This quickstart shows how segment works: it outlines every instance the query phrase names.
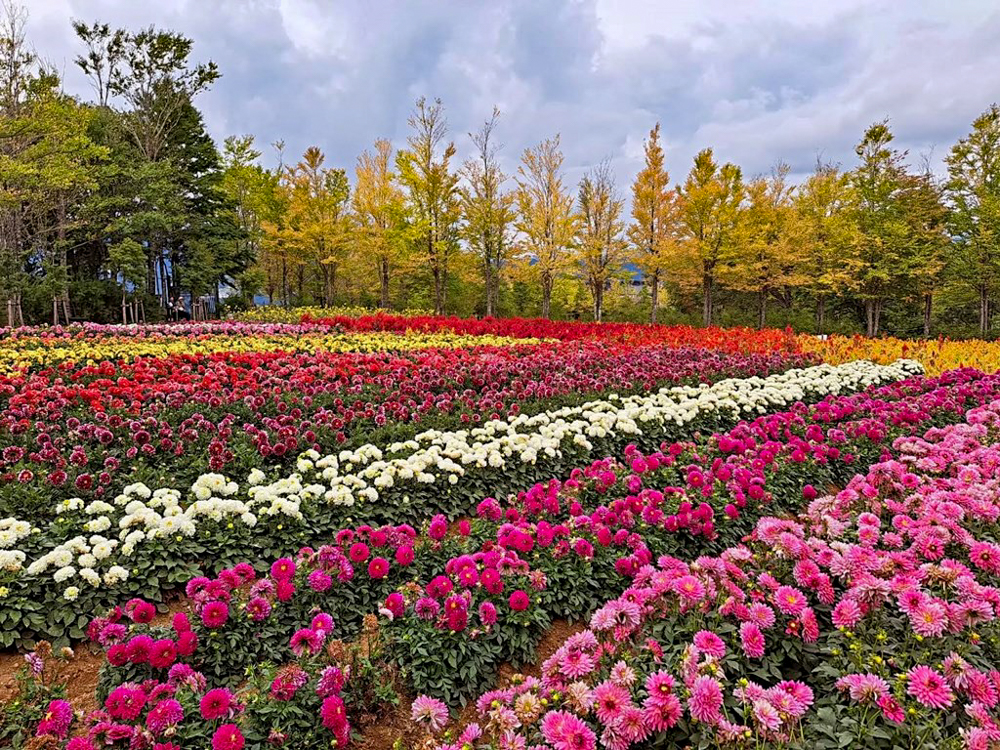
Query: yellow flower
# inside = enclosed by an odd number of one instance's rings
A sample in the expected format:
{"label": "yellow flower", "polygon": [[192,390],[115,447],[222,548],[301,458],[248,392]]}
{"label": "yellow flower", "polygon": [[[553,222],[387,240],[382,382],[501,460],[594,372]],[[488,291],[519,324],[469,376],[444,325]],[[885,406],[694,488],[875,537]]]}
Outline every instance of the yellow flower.
{"label": "yellow flower", "polygon": [[796,339],[802,351],[817,354],[825,363],[838,364],[859,359],[866,359],[882,364],[888,364],[900,358],[917,360],[923,365],[928,375],[935,376],[945,371],[961,367],[972,367],[987,372],[993,372],[1000,368],[1000,342],[937,340],[907,340],[890,337],[873,339],[832,335],[823,340],[809,334],[800,334]]}
{"label": "yellow flower", "polygon": [[356,352],[407,351],[431,348],[464,348],[487,345],[496,346],[539,343],[540,339],[517,339],[509,337],[485,335],[479,336],[446,332],[430,333],[408,332],[404,333],[382,332],[344,333],[306,329],[300,332],[278,333],[251,331],[240,333],[207,333],[203,335],[149,334],[142,336],[118,335],[110,333],[98,333],[71,337],[36,334],[11,336],[0,340],[0,376],[68,362],[95,365],[104,360],[131,361],[140,357],[160,358],[175,355],[210,355],[228,352],[249,353],[281,351],[293,353],[310,352]]}

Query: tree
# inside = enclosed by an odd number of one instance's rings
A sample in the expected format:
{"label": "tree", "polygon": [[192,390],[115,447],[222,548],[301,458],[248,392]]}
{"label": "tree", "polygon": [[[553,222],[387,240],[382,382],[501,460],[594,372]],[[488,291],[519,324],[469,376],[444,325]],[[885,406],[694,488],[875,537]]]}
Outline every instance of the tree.
{"label": "tree", "polygon": [[8,322],[22,321],[21,296],[27,282],[26,266],[31,262],[43,271],[42,285],[52,301],[52,324],[70,321],[69,274],[67,233],[74,223],[73,208],[79,197],[95,187],[93,167],[108,154],[91,140],[88,133],[90,112],[59,91],[59,78],[45,67],[28,47],[24,35],[27,13],[17,6],[5,5],[0,35],[0,192],[0,286],[7,301]]}
{"label": "tree", "polygon": [[402,257],[405,244],[405,197],[391,169],[392,159],[392,146],[388,140],[380,139],[375,142],[374,152],[365,151],[358,159],[356,170],[356,182],[353,199],[353,211],[357,235],[356,242],[362,253],[375,261],[379,279],[380,297],[380,306],[385,309],[390,308],[390,285],[391,273]]}
{"label": "tree", "polygon": [[471,250],[476,254],[482,266],[485,290],[485,312],[487,316],[496,316],[499,299],[500,275],[510,253],[511,245],[509,233],[514,217],[514,195],[503,190],[507,177],[500,168],[496,155],[499,147],[490,141],[501,113],[495,107],[492,115],[475,134],[469,133],[477,154],[465,162],[461,171],[466,181],[460,192],[464,219],[463,234]]}
{"label": "tree", "polygon": [[692,169],[679,191],[680,205],[681,235],[678,249],[680,261],[699,279],[702,290],[703,323],[706,327],[712,324],[715,304],[714,297],[718,265],[728,245],[734,241],[739,220],[739,211],[744,192],[741,170],[730,162],[718,167],[711,149],[705,149],[696,155]]}
{"label": "tree", "polygon": [[948,212],[943,200],[943,188],[934,177],[929,162],[926,158],[921,173],[905,175],[900,196],[902,214],[907,226],[909,245],[904,257],[910,266],[902,271],[912,283],[907,283],[911,296],[921,299],[923,314],[923,336],[930,337],[934,295],[940,285],[947,252],[951,244],[946,231]]}
{"label": "tree", "polygon": [[900,199],[904,185],[906,172],[904,164],[905,154],[890,147],[893,136],[886,120],[869,126],[855,150],[861,162],[851,174],[852,184],[857,195],[856,214],[861,240],[861,251],[853,274],[856,292],[864,304],[867,336],[878,336],[884,301],[904,278],[908,264],[909,234]]}
{"label": "tree", "polygon": [[757,302],[757,328],[764,328],[768,297],[798,285],[804,280],[799,272],[796,249],[792,234],[792,195],[794,190],[788,183],[789,166],[779,162],[768,176],[757,177],[748,183],[745,190],[745,204],[739,214],[739,223],[734,241],[725,246],[722,259],[723,263],[720,275],[728,287],[739,291],[754,294]]}
{"label": "tree", "polygon": [[347,222],[350,194],[346,173],[342,168],[324,168],[325,156],[318,147],[309,147],[299,162],[286,170],[283,180],[283,187],[287,195],[286,244],[297,250],[298,290],[301,299],[305,276],[305,268],[310,267],[318,271],[322,279],[322,301],[324,305],[333,305],[338,269],[344,260],[347,248]]}
{"label": "tree", "polygon": [[826,305],[828,299],[841,294],[852,286],[852,274],[856,264],[860,242],[856,223],[855,196],[849,177],[835,166],[817,161],[815,170],[796,191],[794,196],[791,235],[799,258],[804,286],[815,298],[815,323],[817,332],[822,333],[825,327]]}
{"label": "tree", "polygon": [[946,187],[951,211],[948,225],[957,247],[952,262],[953,276],[958,286],[973,289],[979,298],[979,327],[982,334],[989,332],[991,316],[991,297],[996,294],[1000,270],[1000,108],[995,103],[972,122],[972,131],[954,145],[946,160],[949,177]]}
{"label": "tree", "polygon": [[522,245],[533,261],[540,280],[542,317],[549,318],[551,314],[552,291],[556,277],[565,265],[576,238],[577,219],[573,211],[573,198],[564,187],[561,171],[564,158],[559,146],[559,135],[532,148],[525,149],[518,172],[516,195],[518,214],[516,226],[523,239]]}
{"label": "tree", "polygon": [[[242,236],[235,249],[236,255],[246,261],[248,265],[257,262],[261,255],[261,248],[264,235],[264,222],[273,217],[276,207],[275,194],[278,188],[278,174],[265,169],[258,163],[261,153],[255,146],[253,135],[231,136],[225,140],[223,148],[221,189],[232,207],[232,217]],[[258,274],[239,274],[238,282],[241,294],[248,299],[259,289],[260,279]]]}
{"label": "tree", "polygon": [[676,241],[678,214],[677,194],[669,186],[669,175],[664,166],[664,154],[660,141],[660,124],[656,123],[644,145],[645,163],[632,184],[632,222],[628,229],[628,236],[635,250],[637,264],[643,273],[650,288],[650,323],[656,322],[662,273],[665,269],[664,260],[669,244]]}
{"label": "tree", "polygon": [[97,105],[102,108],[109,106],[114,86],[121,78],[129,34],[123,29],[112,30],[109,24],[96,22],[88,26],[84,22],[73,20],[72,26],[77,36],[85,46],[86,52],[75,59],[77,66],[91,79],[97,98]]}
{"label": "tree", "polygon": [[109,40],[102,25],[97,36],[81,36],[88,50],[88,58],[79,57],[77,63],[86,74],[90,68],[86,61],[93,53],[96,41],[111,49],[121,46],[120,57],[108,70],[107,89],[112,96],[121,98],[129,107],[124,123],[144,158],[156,162],[168,143],[172,129],[184,115],[184,111],[197,94],[207,89],[221,76],[214,62],[192,65],[188,64],[194,41],[175,32],[158,30],[152,27],[133,33],[114,31]]}
{"label": "tree", "polygon": [[[188,166],[168,159],[168,151],[187,135],[204,128],[199,114],[192,104],[194,97],[211,86],[219,77],[217,66],[212,62],[192,65],[189,60],[193,46],[192,40],[175,32],[158,30],[152,27],[133,33],[98,23],[89,26],[76,22],[73,27],[85,48],[85,54],[78,56],[76,63],[94,84],[99,103],[110,106],[116,101],[123,104],[118,124],[134,145],[139,160],[155,165],[146,167],[127,162],[123,164],[124,170],[156,174],[159,180],[182,180]],[[149,289],[159,292],[161,305],[165,306],[180,275],[169,255],[177,253],[167,248],[169,238],[163,231],[178,230],[186,225],[181,218],[175,215],[153,223],[160,223],[159,230],[139,239],[149,248],[148,261]],[[182,206],[191,202],[183,199],[172,203]],[[168,194],[159,189],[161,197]]]}
{"label": "tree", "polygon": [[130,301],[128,294],[129,287],[135,292],[144,291],[145,277],[145,250],[139,243],[129,237],[109,247],[107,267],[112,274],[122,279],[122,300],[121,304],[122,324],[145,322],[145,317],[141,296],[135,293]]}
{"label": "tree", "polygon": [[397,154],[397,167],[400,181],[406,188],[425,263],[433,278],[435,315],[445,312],[449,261],[457,246],[457,224],[459,216],[458,175],[451,171],[451,162],[456,152],[454,143],[444,143],[448,132],[443,107],[439,99],[430,104],[422,97],[408,120],[412,132],[407,140],[409,148]]}
{"label": "tree", "polygon": [[587,286],[591,294],[594,320],[602,321],[604,293],[615,272],[621,268],[627,246],[624,236],[625,225],[623,220],[624,202],[619,196],[615,187],[614,175],[608,161],[604,161],[585,176],[579,186],[579,214],[581,228],[578,255]]}

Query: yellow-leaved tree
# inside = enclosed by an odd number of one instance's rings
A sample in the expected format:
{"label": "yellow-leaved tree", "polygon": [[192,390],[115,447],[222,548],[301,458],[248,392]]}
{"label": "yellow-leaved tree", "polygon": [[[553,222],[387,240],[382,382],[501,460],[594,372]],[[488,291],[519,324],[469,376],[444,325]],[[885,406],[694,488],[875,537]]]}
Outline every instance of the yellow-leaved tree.
{"label": "yellow-leaved tree", "polygon": [[617,191],[609,161],[604,161],[589,172],[580,182],[578,199],[579,207],[580,235],[577,252],[584,279],[591,296],[593,317],[598,323],[602,320],[604,296],[615,274],[620,271],[626,254],[627,244],[624,233],[625,227],[623,219],[624,203]]}
{"label": "yellow-leaved tree", "polygon": [[409,148],[398,152],[396,163],[400,181],[406,190],[415,231],[419,239],[416,244],[422,256],[422,262],[432,275],[435,314],[444,314],[450,261],[458,249],[458,224],[460,213],[459,175],[451,170],[451,161],[457,152],[453,143],[445,141],[448,130],[442,103],[439,99],[430,104],[422,97],[418,102],[408,121],[412,131],[407,140]]}
{"label": "yellow-leaved tree", "polygon": [[793,188],[788,181],[789,166],[779,162],[768,176],[756,177],[746,184],[744,204],[738,214],[738,225],[732,242],[724,244],[719,280],[728,288],[755,295],[756,300],[758,328],[763,328],[766,322],[767,301],[773,295],[790,303],[790,290],[805,282],[797,259],[797,250],[792,231],[794,225],[792,200]]}
{"label": "yellow-leaved tree", "polygon": [[322,304],[333,306],[338,270],[346,258],[348,230],[349,187],[345,171],[339,168],[324,167],[325,155],[318,147],[308,147],[299,162],[285,171],[283,185],[287,198],[287,213],[285,219],[285,245],[295,251],[296,269],[298,273],[298,295],[302,298],[306,271],[318,272],[322,280],[320,292]]}
{"label": "yellow-leaved tree", "polygon": [[374,262],[379,279],[380,307],[387,309],[390,305],[390,283],[392,274],[403,259],[407,247],[405,196],[392,171],[392,146],[388,140],[378,139],[372,152],[365,150],[358,159],[355,172],[356,182],[353,197],[354,246],[359,258],[365,264]]}
{"label": "yellow-leaved tree", "polygon": [[463,214],[462,233],[469,247],[476,257],[482,270],[484,283],[485,315],[492,316],[497,315],[501,274],[508,261],[512,249],[511,228],[515,216],[513,192],[503,189],[508,177],[501,169],[496,156],[499,147],[492,137],[501,112],[495,107],[492,116],[476,133],[470,135],[476,154],[467,160],[461,169],[465,182],[461,190],[461,202]]}
{"label": "yellow-leaved tree", "polygon": [[858,264],[857,254],[860,240],[855,211],[856,197],[848,174],[842,172],[834,165],[817,162],[815,170],[798,188],[793,199],[793,240],[796,245],[805,288],[815,299],[815,324],[817,332],[823,333],[825,328],[826,304],[830,298],[845,293],[853,286],[852,275]]}
{"label": "yellow-leaved tree", "polygon": [[664,152],[660,142],[660,124],[656,123],[644,145],[645,161],[643,169],[637,174],[632,186],[632,221],[626,233],[634,251],[634,259],[650,288],[650,322],[655,324],[660,301],[659,294],[667,257],[676,244],[679,222],[677,192],[670,187],[669,174],[665,167]]}
{"label": "yellow-leaved tree", "polygon": [[744,193],[744,187],[740,168],[729,162],[720,167],[716,162],[711,149],[704,149],[696,155],[693,166],[679,192],[680,235],[675,252],[671,253],[670,261],[680,273],[700,284],[702,292],[703,324],[709,327],[713,320],[716,287],[720,263],[729,245],[737,240],[740,211]]}
{"label": "yellow-leaved tree", "polygon": [[518,209],[516,227],[521,237],[521,246],[531,260],[531,266],[536,272],[541,286],[541,313],[544,318],[550,318],[553,287],[556,279],[568,262],[577,235],[577,218],[573,210],[574,199],[563,184],[562,169],[564,157],[560,149],[560,139],[557,135],[532,148],[525,149],[517,178],[516,201]]}

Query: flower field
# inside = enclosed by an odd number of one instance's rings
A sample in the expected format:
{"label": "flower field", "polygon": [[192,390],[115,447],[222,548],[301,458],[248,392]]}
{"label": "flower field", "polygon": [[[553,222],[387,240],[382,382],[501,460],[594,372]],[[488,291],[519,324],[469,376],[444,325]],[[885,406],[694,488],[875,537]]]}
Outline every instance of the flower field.
{"label": "flower field", "polygon": [[[787,332],[370,315],[313,311],[305,319],[162,326],[7,330],[0,339],[0,643],[24,668],[0,715],[0,747],[201,749],[360,747],[453,750],[715,747],[991,748],[998,744],[1000,569],[1000,377],[995,367],[944,367],[949,362],[988,363],[987,344],[953,355],[953,343],[907,349],[796,337]],[[100,672],[84,693],[64,674],[81,657]]]}

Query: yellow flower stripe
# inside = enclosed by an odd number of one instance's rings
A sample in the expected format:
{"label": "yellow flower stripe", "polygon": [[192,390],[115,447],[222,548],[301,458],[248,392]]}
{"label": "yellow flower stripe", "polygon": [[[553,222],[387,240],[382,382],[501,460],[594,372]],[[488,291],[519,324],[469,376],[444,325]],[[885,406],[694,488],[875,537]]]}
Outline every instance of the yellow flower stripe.
{"label": "yellow flower stripe", "polygon": [[922,363],[928,375],[937,375],[945,371],[961,367],[971,367],[987,372],[993,372],[1000,368],[1000,343],[976,340],[958,341],[945,339],[925,340],[908,340],[889,337],[874,339],[833,335],[824,340],[811,335],[801,334],[797,338],[802,351],[815,353],[825,362],[837,365],[851,360],[866,359],[882,364],[887,364],[901,358],[914,359]]}
{"label": "yellow flower stripe", "polygon": [[139,357],[165,357],[173,355],[208,355],[226,352],[248,353],[277,351],[298,352],[358,352],[405,351],[432,348],[465,348],[484,345],[495,346],[538,344],[541,339],[525,339],[487,335],[479,336],[448,333],[409,333],[405,335],[383,332],[361,333],[334,333],[304,332],[299,334],[253,334],[241,335],[161,336],[154,338],[123,336],[93,336],[74,339],[50,336],[22,336],[12,339],[0,339],[0,376],[10,375],[19,370],[43,368],[63,363],[94,364],[106,360],[121,360],[130,361]]}

